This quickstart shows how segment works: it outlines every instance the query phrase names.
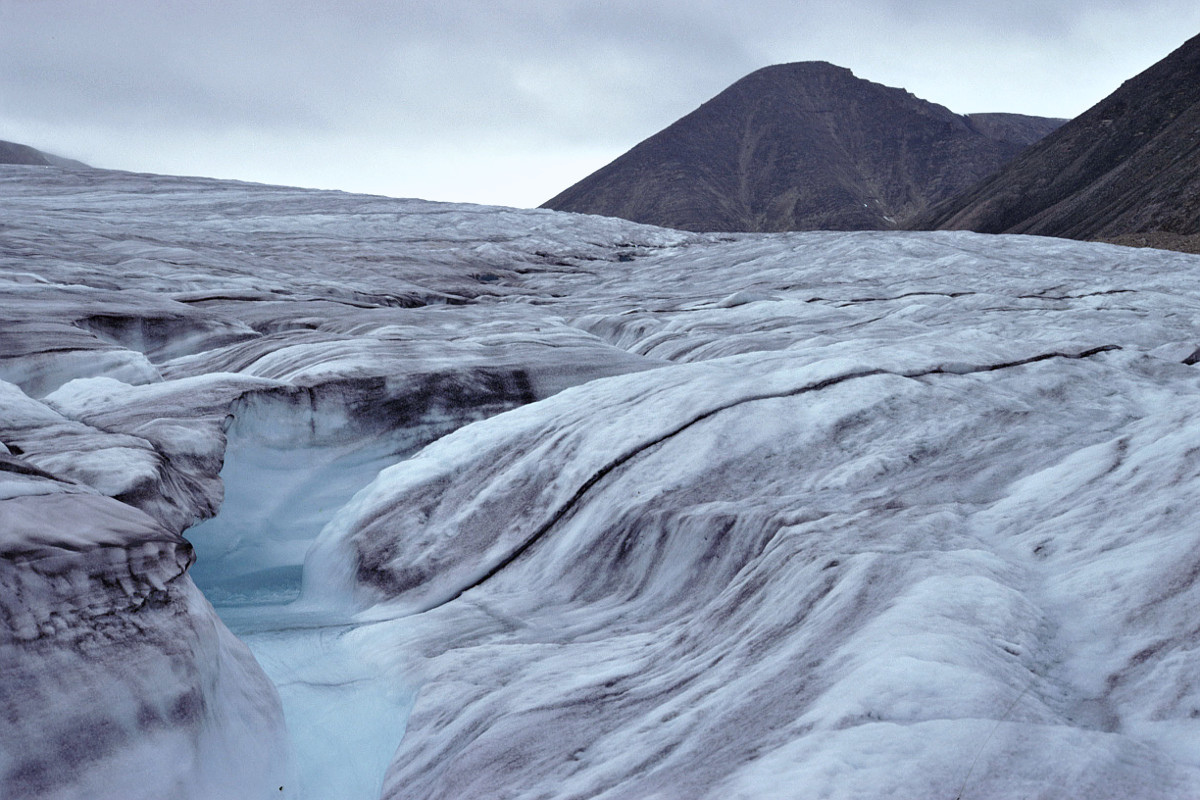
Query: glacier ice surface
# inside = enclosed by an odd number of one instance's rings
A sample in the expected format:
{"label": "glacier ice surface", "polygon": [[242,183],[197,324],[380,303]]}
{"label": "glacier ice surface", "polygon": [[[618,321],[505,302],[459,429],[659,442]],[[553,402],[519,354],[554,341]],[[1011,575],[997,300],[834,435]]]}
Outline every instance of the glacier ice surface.
{"label": "glacier ice surface", "polygon": [[1198,257],[1031,237],[884,233],[697,235],[578,215],[431,203],[162,176],[0,168],[5,217],[0,246],[0,581],[4,627],[0,787],[17,796],[512,798],[1026,797],[1186,797],[1200,793],[1200,693],[1195,626],[1200,595],[1200,421]]}

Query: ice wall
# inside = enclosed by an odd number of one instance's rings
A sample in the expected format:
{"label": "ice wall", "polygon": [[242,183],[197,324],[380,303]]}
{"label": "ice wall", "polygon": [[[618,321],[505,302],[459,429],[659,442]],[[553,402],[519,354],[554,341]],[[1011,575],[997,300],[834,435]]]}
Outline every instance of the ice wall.
{"label": "ice wall", "polygon": [[244,645],[229,634],[185,573],[194,558],[189,543],[125,504],[90,493],[56,490],[50,481],[37,478],[26,481],[8,480],[0,506],[0,645],[3,727],[0,737],[0,795],[17,798],[118,797],[137,798],[275,798],[287,780],[286,746],[278,697]]}

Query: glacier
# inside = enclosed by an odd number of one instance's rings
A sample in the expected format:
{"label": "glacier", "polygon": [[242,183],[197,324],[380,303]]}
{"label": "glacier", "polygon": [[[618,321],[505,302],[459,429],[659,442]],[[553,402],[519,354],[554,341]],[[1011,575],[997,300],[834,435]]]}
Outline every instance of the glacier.
{"label": "glacier", "polygon": [[106,171],[1,167],[0,180],[0,710],[0,796],[40,798],[523,798],[1184,797],[1200,794],[1200,527],[1200,327],[1199,256],[1033,237],[943,233],[688,234],[604,218]]}

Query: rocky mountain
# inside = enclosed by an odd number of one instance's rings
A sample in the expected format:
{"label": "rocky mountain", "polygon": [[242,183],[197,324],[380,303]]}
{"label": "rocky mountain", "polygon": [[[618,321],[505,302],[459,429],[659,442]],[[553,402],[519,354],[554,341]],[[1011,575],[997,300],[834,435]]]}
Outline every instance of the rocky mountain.
{"label": "rocky mountain", "polygon": [[1200,35],[1147,70],[1123,84],[1116,92],[1021,155],[998,174],[965,193],[942,204],[919,223],[919,227],[1038,234],[1083,239],[1105,238],[1130,243],[1180,242],[1179,237],[1200,233]]}
{"label": "rocky mountain", "polygon": [[1010,113],[974,113],[965,117],[975,129],[986,136],[997,141],[1013,143],[1026,147],[1039,141],[1065,123],[1065,119],[1048,118]]}
{"label": "rocky mountain", "polygon": [[81,162],[46,153],[26,145],[0,140],[0,164],[39,166],[52,166],[78,168],[88,168]]}
{"label": "rocky mountain", "polygon": [[707,103],[544,204],[545,208],[620,217],[634,221],[693,231],[773,231],[823,229],[844,230],[901,228],[930,206],[972,186],[1001,167],[1030,144],[1057,127],[1063,121],[1006,114],[958,115],[906,92],[857,78],[851,71],[820,61],[771,66],[741,79]]}

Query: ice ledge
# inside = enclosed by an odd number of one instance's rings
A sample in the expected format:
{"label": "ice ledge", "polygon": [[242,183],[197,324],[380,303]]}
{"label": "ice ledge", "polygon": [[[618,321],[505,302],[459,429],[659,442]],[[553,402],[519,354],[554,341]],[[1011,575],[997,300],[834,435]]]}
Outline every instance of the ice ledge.
{"label": "ice ledge", "polygon": [[17,496],[0,502],[0,672],[4,686],[0,702],[0,797],[43,798],[258,798],[279,795],[278,787],[287,784],[286,740],[279,697],[246,648],[228,632],[186,574],[194,558],[191,545],[137,509],[105,496],[62,492]]}
{"label": "ice ledge", "polygon": [[54,550],[81,552],[103,546],[131,548],[151,543],[171,545],[191,549],[183,537],[169,532],[144,513],[125,504],[101,495],[56,493],[52,495],[16,497],[0,502],[0,557],[47,555]]}

